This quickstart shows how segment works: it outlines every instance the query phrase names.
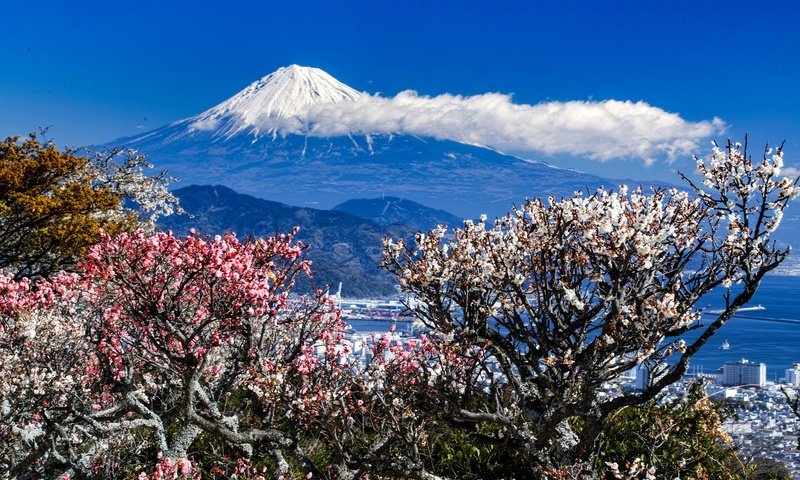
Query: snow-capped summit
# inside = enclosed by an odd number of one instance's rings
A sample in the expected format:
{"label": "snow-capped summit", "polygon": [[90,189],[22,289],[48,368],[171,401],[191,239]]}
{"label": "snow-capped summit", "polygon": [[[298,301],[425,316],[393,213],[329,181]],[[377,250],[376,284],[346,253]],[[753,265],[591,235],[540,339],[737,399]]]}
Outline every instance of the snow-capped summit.
{"label": "snow-capped summit", "polygon": [[229,99],[187,120],[192,130],[213,131],[220,136],[229,137],[241,132],[251,133],[257,135],[285,128],[295,129],[304,122],[304,115],[310,107],[322,103],[334,103],[357,100],[360,93],[318,68],[293,65],[283,67],[253,83]]}

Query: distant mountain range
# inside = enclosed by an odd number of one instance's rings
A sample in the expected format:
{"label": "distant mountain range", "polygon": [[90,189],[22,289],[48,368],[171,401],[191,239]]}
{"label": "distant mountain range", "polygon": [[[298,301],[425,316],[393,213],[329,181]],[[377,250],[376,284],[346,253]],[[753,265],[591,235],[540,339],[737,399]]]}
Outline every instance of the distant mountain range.
{"label": "distant mountain range", "polygon": [[452,228],[461,226],[463,219],[443,210],[430,208],[410,200],[393,197],[383,197],[372,199],[357,199],[349,200],[333,208],[333,210],[343,211],[359,217],[369,219],[383,226],[398,225],[404,225],[415,231],[426,231],[443,224]]}

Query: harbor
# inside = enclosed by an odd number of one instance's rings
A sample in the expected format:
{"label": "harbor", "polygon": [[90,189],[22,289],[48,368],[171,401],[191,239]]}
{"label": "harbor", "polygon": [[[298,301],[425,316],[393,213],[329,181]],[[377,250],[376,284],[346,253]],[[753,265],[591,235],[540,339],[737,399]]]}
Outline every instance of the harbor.
{"label": "harbor", "polygon": [[407,307],[413,304],[413,298],[401,296],[386,298],[342,298],[342,285],[340,281],[336,294],[330,295],[345,321],[354,320],[367,320],[384,323],[384,332],[388,329],[388,323],[413,321],[413,316]]}

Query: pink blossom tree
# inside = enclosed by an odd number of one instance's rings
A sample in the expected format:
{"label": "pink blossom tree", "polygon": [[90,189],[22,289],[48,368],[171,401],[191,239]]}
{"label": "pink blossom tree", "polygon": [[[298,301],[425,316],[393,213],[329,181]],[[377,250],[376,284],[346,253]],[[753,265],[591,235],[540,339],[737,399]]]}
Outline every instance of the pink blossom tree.
{"label": "pink blossom tree", "polygon": [[308,273],[308,262],[302,258],[303,247],[288,235],[242,243],[232,234],[208,240],[194,234],[180,240],[168,232],[152,234],[140,232],[104,239],[90,251],[78,274],[60,276],[32,288],[29,282],[0,276],[2,291],[0,345],[0,396],[4,415],[0,416],[0,466],[12,476],[38,476],[59,473],[74,477],[125,477],[136,473],[136,466],[156,465],[155,469],[192,475],[190,453],[195,443],[211,437],[235,457],[271,456],[277,474],[289,478],[292,472],[284,452],[297,457],[297,432],[321,418],[337,415],[343,393],[334,390],[348,382],[336,380],[347,373],[341,320],[331,301],[321,293],[309,298],[289,297],[296,276]]}
{"label": "pink blossom tree", "polygon": [[[753,295],[763,277],[785,259],[789,251],[770,239],[787,205],[800,192],[795,181],[780,177],[782,150],[767,150],[762,159],[752,160],[745,145],[729,144],[726,149],[715,148],[708,159],[696,159],[701,181],[695,182],[685,176],[692,194],[671,190],[604,191],[562,199],[530,200],[490,226],[483,220],[454,229],[452,240],[446,240],[444,227],[417,236],[415,244],[386,240],[384,267],[396,275],[404,291],[414,296],[413,311],[439,341],[438,348],[417,358],[430,378],[405,386],[424,394],[424,401],[410,408],[433,414],[472,435],[475,441],[514,448],[543,474],[556,475],[564,465],[584,465],[591,476],[602,424],[614,411],[650,400],[684,374],[691,358]],[[637,366],[647,366],[651,375],[644,391],[605,396],[602,386]],[[724,288],[724,307],[720,313],[702,312],[708,293]]]}

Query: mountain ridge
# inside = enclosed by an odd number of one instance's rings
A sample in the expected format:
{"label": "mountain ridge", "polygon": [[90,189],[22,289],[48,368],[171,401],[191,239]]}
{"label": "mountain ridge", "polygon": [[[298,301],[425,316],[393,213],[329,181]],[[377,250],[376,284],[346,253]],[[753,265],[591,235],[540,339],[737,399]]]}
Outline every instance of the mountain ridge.
{"label": "mountain ridge", "polygon": [[344,294],[349,297],[390,295],[396,293],[394,277],[378,269],[382,254],[382,242],[384,237],[413,239],[414,230],[402,225],[382,226],[372,221],[341,211],[332,211],[294,206],[241,194],[223,185],[191,185],[174,191],[187,214],[162,217],[159,221],[159,228],[172,230],[177,235],[187,234],[193,227],[200,235],[214,235],[234,231],[241,237],[254,236],[267,236],[289,232],[296,226],[301,227],[295,238],[309,245],[308,256],[312,263],[313,283],[300,282],[299,289],[306,292],[314,288],[336,287],[342,281]]}
{"label": "mountain ridge", "polygon": [[398,224],[407,226],[414,230],[424,232],[443,224],[451,228],[461,227],[463,219],[440,209],[434,209],[407,199],[389,196],[380,198],[362,199],[352,199],[335,206],[332,210],[343,211],[359,217],[369,219],[383,226]]}

